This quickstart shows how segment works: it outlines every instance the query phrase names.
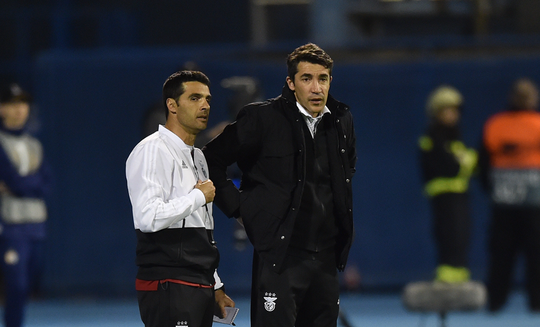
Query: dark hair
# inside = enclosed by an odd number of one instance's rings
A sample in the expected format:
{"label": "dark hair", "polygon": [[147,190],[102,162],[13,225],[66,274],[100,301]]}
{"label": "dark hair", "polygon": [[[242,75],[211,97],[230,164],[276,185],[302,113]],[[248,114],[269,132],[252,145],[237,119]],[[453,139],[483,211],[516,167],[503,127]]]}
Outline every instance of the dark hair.
{"label": "dark hair", "polygon": [[27,103],[31,102],[31,98],[29,94],[25,91],[16,83],[12,83],[2,87],[0,91],[0,103],[23,102]]}
{"label": "dark hair", "polygon": [[314,64],[319,64],[326,68],[330,69],[330,76],[332,71],[333,65],[333,60],[325,51],[315,44],[309,43],[296,48],[293,52],[288,55],[287,62],[288,75],[294,82],[294,77],[298,71],[298,64],[303,61],[308,62]]}
{"label": "dark hair", "polygon": [[167,100],[168,98],[172,98],[176,101],[178,101],[181,95],[185,92],[185,88],[184,83],[189,82],[195,81],[210,86],[210,81],[208,77],[203,73],[199,71],[188,70],[184,70],[173,73],[171,76],[169,76],[163,85],[162,93],[162,97],[164,108],[165,106],[166,117],[168,117]]}
{"label": "dark hair", "polygon": [[510,104],[514,109],[521,110],[536,110],[538,105],[539,97],[539,91],[537,86],[531,79],[525,78],[520,78],[515,81],[512,87],[510,94]]}

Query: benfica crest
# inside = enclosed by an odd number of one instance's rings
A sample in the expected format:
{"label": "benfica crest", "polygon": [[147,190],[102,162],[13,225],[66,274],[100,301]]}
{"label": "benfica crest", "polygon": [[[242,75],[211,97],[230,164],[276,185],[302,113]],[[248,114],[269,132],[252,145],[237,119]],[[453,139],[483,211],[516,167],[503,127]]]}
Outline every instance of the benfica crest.
{"label": "benfica crest", "polygon": [[276,303],[274,301],[278,300],[275,293],[270,293],[266,292],[264,297],[263,297],[265,301],[264,306],[265,310],[266,310],[269,312],[271,312],[275,310]]}

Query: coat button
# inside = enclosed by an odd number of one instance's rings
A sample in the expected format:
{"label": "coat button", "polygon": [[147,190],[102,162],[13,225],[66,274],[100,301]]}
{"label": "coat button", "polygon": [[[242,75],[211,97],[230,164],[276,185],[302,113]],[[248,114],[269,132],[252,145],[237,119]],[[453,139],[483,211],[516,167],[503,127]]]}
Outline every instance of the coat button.
{"label": "coat button", "polygon": [[341,149],[341,153],[345,153],[345,149]]}
{"label": "coat button", "polygon": [[335,121],[338,123],[341,121],[338,119]]}
{"label": "coat button", "polygon": [[344,136],[345,140],[347,137],[345,134]]}
{"label": "coat button", "polygon": [[285,236],[281,236],[282,241],[284,238],[285,240]]}
{"label": "coat button", "polygon": [[295,208],[294,207],[290,210],[295,211]]}
{"label": "coat button", "polygon": [[277,265],[274,263],[273,266],[274,267]]}
{"label": "coat button", "polygon": [[350,179],[346,179],[346,183],[349,183],[350,181]]}

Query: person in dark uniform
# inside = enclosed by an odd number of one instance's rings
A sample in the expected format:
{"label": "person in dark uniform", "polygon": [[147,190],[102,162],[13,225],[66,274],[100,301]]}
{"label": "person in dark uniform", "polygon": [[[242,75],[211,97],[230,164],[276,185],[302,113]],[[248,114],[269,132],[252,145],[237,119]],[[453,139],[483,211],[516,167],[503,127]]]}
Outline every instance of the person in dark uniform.
{"label": "person in dark uniform", "polygon": [[[355,172],[356,154],[353,118],[348,106],[334,99],[329,93],[332,77],[333,59],[316,44],[309,43],[294,50],[287,58],[288,75],[281,95],[272,99],[247,105],[239,111],[235,121],[226,127],[223,132],[203,148],[216,189],[215,203],[227,216],[241,219],[248,236],[254,247],[251,306],[251,322],[254,327],[272,326],[289,327],[323,327],[336,326],[339,310],[339,287],[337,271],[344,271],[353,237],[352,188],[351,181]],[[227,176],[227,167],[236,162],[242,173],[240,191]]]}
{"label": "person in dark uniform", "polygon": [[460,113],[463,101],[461,93],[453,87],[446,85],[442,85],[434,90],[428,97],[427,106],[427,113],[430,120],[427,130],[419,139],[421,169],[424,183],[424,193],[430,200],[433,222],[434,237],[437,250],[437,260],[438,264],[435,273],[435,281],[455,283],[468,281],[470,277],[470,272],[468,268],[468,254],[471,230],[471,223],[469,203],[469,182],[477,163],[477,153],[474,149],[466,147],[461,138],[459,127]]}
{"label": "person in dark uniform", "polygon": [[526,288],[530,310],[540,312],[540,113],[538,112],[539,94],[537,85],[529,79],[518,79],[513,86],[510,97],[509,108],[490,117],[484,124],[482,148],[480,154],[480,165],[483,184],[490,195],[492,215],[489,236],[489,264],[487,285],[488,289],[488,309],[493,312],[501,310],[506,302],[512,285],[512,274],[518,253],[523,253],[526,260]]}
{"label": "person in dark uniform", "polygon": [[39,140],[28,133],[27,128],[30,111],[30,96],[16,83],[7,86],[0,94],[0,195],[1,199],[0,242],[0,250],[5,289],[4,321],[6,327],[19,327],[23,325],[25,307],[30,294],[38,284],[42,274],[44,263],[44,245],[46,233],[47,207],[45,201],[46,196],[50,193],[52,185],[52,175],[50,167],[45,159],[43,148]]}

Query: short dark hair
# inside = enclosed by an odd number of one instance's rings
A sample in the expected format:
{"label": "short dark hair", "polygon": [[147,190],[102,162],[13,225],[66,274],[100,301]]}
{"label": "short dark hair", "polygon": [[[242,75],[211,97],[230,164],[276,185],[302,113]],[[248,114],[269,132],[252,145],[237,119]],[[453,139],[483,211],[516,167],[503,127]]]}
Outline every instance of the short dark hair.
{"label": "short dark hair", "polygon": [[529,110],[536,110],[538,105],[539,95],[539,91],[538,87],[531,79],[527,78],[518,78],[514,83],[511,90],[510,95],[510,105],[515,109],[520,110],[524,109]]}
{"label": "short dark hair", "polygon": [[185,92],[185,88],[184,83],[189,82],[195,81],[210,86],[210,81],[208,77],[203,73],[199,71],[187,70],[183,70],[174,73],[167,78],[163,85],[162,93],[162,97],[164,108],[165,106],[166,117],[168,117],[167,99],[171,98],[178,102],[181,95]]}
{"label": "short dark hair", "polygon": [[288,75],[294,82],[294,77],[298,71],[298,64],[303,61],[308,62],[314,64],[319,64],[324,67],[329,69],[331,74],[333,66],[333,61],[331,57],[321,48],[315,44],[309,43],[296,48],[293,52],[288,55],[287,62]]}

